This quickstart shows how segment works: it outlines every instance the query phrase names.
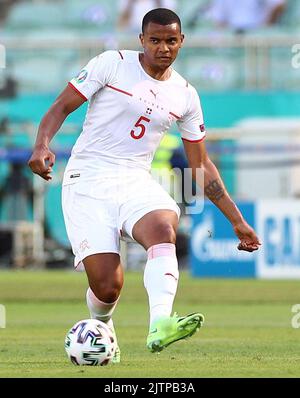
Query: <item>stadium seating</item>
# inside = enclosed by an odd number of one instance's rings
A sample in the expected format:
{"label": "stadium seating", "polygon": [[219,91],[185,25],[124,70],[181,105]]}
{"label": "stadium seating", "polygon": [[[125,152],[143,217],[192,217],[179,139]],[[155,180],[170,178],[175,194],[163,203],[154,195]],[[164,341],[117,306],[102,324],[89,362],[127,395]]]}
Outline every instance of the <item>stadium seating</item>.
{"label": "stadium seating", "polygon": [[234,50],[231,51],[223,50],[224,56],[220,57],[220,50],[196,49],[186,49],[182,48],[182,53],[176,65],[176,69],[185,76],[187,76],[190,82],[202,91],[222,91],[228,89],[234,89],[239,88],[241,76],[240,76],[242,69],[240,66],[241,58],[238,51]]}
{"label": "stadium seating", "polygon": [[6,24],[9,28],[14,29],[23,29],[40,28],[44,26],[59,26],[63,24],[64,14],[58,5],[54,3],[50,2],[24,2],[24,1],[17,4],[12,8],[7,20]]}
{"label": "stadium seating", "polygon": [[99,35],[102,32],[106,32],[111,31],[114,27],[116,13],[114,7],[114,2],[90,0],[80,1],[63,0],[58,2],[42,1],[44,2],[31,2],[25,1],[17,3],[11,10],[4,27],[4,32],[14,35],[21,32],[26,32],[27,35],[31,35],[35,30],[45,30],[49,32],[55,33],[55,27],[66,32],[74,30],[78,37],[87,32]]}
{"label": "stadium seating", "polygon": [[[53,49],[34,51],[26,51],[26,60],[20,49],[12,49],[8,52],[7,61],[14,76],[19,82],[20,93],[33,92],[38,89],[42,92],[57,92],[68,79],[77,74],[87,59],[106,48],[113,48],[117,46],[120,35],[116,30],[117,8],[118,1],[92,0],[61,0],[56,2],[46,1],[20,1],[12,8],[4,25],[1,30],[1,35],[5,38],[22,37],[25,46],[34,40],[53,42],[59,47],[62,40],[67,41],[66,49],[58,50],[54,44]],[[266,75],[256,76],[256,68],[245,71],[245,52],[243,48],[210,48],[210,44],[218,37],[229,37],[233,34],[225,31],[216,33],[205,16],[208,0],[201,0],[194,2],[183,0],[178,0],[177,12],[182,16],[184,30],[190,39],[205,38],[208,47],[190,48],[183,48],[181,56],[177,63],[178,71],[184,74],[198,89],[211,91],[228,90],[243,88],[246,78],[248,83],[258,81],[264,88],[285,89],[297,89],[300,83],[297,70],[289,68],[290,56],[290,46],[274,48],[270,51],[271,73],[267,70]],[[264,38],[276,37],[288,32],[296,32],[300,21],[300,2],[295,0],[289,0],[287,9],[278,26],[274,28],[255,32],[253,37]],[[75,49],[72,43],[77,44],[82,38],[94,38],[99,39],[99,51],[94,45],[92,53],[88,49],[84,52]],[[192,27],[190,23],[199,7],[201,17]],[[255,55],[265,61],[261,52]],[[285,73],[286,68],[290,69],[289,74]],[[44,76],[51,76],[51,79],[45,79]]]}

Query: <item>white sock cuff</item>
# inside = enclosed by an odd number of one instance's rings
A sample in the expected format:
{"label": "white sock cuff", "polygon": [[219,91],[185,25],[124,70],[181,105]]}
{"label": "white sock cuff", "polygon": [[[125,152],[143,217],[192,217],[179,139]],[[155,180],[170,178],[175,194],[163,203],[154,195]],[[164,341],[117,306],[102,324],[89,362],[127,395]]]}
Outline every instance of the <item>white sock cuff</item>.
{"label": "white sock cuff", "polygon": [[112,307],[118,302],[119,298],[115,301],[110,303],[102,302],[104,301],[99,300],[93,292],[91,288],[89,287],[86,294],[87,296],[87,300],[89,300],[92,304],[94,306],[97,308],[99,308],[103,309],[103,307]]}
{"label": "white sock cuff", "polygon": [[144,285],[147,290],[148,285],[155,286],[160,286],[162,282],[160,281],[166,276],[173,277],[177,282],[179,277],[179,273],[177,257],[176,256],[160,256],[150,259],[149,257],[144,270]]}
{"label": "white sock cuff", "polygon": [[162,257],[166,256],[171,257],[176,257],[176,248],[175,244],[169,243],[162,243],[160,244],[154,245],[150,247],[147,251],[148,256],[148,260],[151,260],[157,257]]}

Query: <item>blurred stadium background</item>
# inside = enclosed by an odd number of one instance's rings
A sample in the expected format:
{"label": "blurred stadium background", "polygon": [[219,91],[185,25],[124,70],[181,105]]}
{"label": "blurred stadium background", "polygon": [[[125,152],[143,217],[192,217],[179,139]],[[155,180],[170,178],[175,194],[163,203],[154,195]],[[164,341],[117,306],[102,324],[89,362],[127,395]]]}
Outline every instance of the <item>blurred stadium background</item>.
{"label": "blurred stadium background", "polygon": [[[288,0],[285,11],[276,24],[239,35],[229,29],[218,29],[206,18],[193,19],[197,7],[204,16],[210,1],[177,0],[175,9],[182,18],[186,41],[175,67],[196,87],[201,97],[208,135],[207,144],[211,156],[215,161],[232,196],[241,206],[249,222],[253,224],[264,243],[262,250],[255,255],[237,254],[235,247],[236,243],[227,224],[214,207],[207,204],[207,211],[197,216],[183,215],[178,238],[178,252],[181,267],[188,267],[196,275],[229,276],[300,277],[299,222],[300,166],[299,162],[300,140],[300,64],[296,62],[299,39],[300,5],[299,0]],[[91,57],[107,49],[120,48],[139,49],[137,34],[118,28],[118,1],[90,0],[23,1],[0,0],[0,42],[5,53],[6,64],[0,70],[0,268],[50,267],[72,267],[72,257],[64,226],[60,203],[61,181],[66,160],[80,131],[86,108],[82,108],[70,116],[52,143],[52,148],[57,156],[53,182],[48,184],[32,176],[26,164],[34,142],[38,125],[42,116],[65,85]],[[175,127],[164,140],[154,162],[154,167],[167,168],[184,164],[178,134]],[[140,269],[144,263],[144,253],[137,245],[128,244],[124,251],[128,268]]]}
{"label": "blurred stadium background", "polygon": [[[72,272],[73,259],[64,225],[60,201],[62,175],[71,148],[80,133],[86,107],[82,107],[68,118],[50,147],[58,155],[52,182],[47,183],[32,175],[27,165],[41,118],[61,90],[91,57],[107,49],[138,49],[139,45],[136,32],[125,31],[117,27],[119,0],[0,0],[0,110],[0,377],[234,377],[299,377],[299,304],[298,279],[300,275],[300,160],[300,24],[300,0],[287,0],[286,9],[275,25],[238,34],[229,29],[218,29],[205,16],[211,0],[176,0],[176,10],[182,18],[186,41],[175,67],[196,87],[201,97],[207,130],[207,145],[210,155],[217,165],[229,191],[242,210],[248,222],[254,226],[263,243],[261,250],[253,254],[237,252],[237,242],[226,219],[208,202],[202,214],[183,211],[178,236],[177,251],[182,272],[175,309],[181,313],[202,310],[206,317],[205,327],[191,342],[176,344],[157,357],[150,354],[144,349],[148,320],[146,297],[140,272],[145,264],[145,254],[141,247],[133,243],[123,244],[123,257],[127,270],[122,298],[114,316],[124,360],[117,368],[77,370],[67,362],[63,348],[63,336],[73,323],[88,316],[84,298],[87,282],[84,274]],[[152,166],[159,169],[185,166],[185,162],[178,133],[175,127],[164,139]],[[200,9],[200,17],[195,20],[196,9]]]}

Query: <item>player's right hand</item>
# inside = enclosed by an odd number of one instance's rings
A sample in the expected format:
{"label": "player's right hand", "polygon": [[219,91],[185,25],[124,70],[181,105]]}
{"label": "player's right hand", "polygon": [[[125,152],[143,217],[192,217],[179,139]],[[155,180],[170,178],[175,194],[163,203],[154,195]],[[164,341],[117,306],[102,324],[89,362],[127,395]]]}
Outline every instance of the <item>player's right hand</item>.
{"label": "player's right hand", "polygon": [[29,158],[28,165],[33,173],[37,174],[45,180],[48,181],[52,179],[51,172],[52,172],[52,168],[55,162],[55,155],[49,149],[49,148],[44,147],[42,148],[35,148],[30,159]]}
{"label": "player's right hand", "polygon": [[234,231],[237,236],[240,240],[240,242],[238,245],[238,250],[246,251],[251,252],[258,250],[261,244],[261,243],[255,232],[252,227],[249,226],[246,221],[242,220],[244,221],[238,223],[234,225]]}

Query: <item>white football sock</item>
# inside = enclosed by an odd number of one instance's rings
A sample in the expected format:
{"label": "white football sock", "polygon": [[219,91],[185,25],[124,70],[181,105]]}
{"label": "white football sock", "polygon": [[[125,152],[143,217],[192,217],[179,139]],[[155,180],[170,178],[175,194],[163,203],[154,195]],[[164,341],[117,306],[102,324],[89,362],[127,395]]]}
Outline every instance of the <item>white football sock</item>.
{"label": "white football sock", "polygon": [[87,306],[88,306],[90,313],[91,318],[100,320],[101,321],[107,324],[114,333],[115,333],[113,322],[111,318],[118,301],[118,298],[115,302],[111,303],[106,303],[98,299],[90,288],[88,288],[86,295]]}
{"label": "white football sock", "polygon": [[179,276],[178,265],[176,254],[176,248],[174,244],[168,243],[164,243],[150,247],[147,252],[148,254],[148,260],[145,267],[144,276],[144,285],[148,293],[150,312],[150,327],[154,320],[162,316],[170,316],[172,311],[173,303],[176,294]]}

